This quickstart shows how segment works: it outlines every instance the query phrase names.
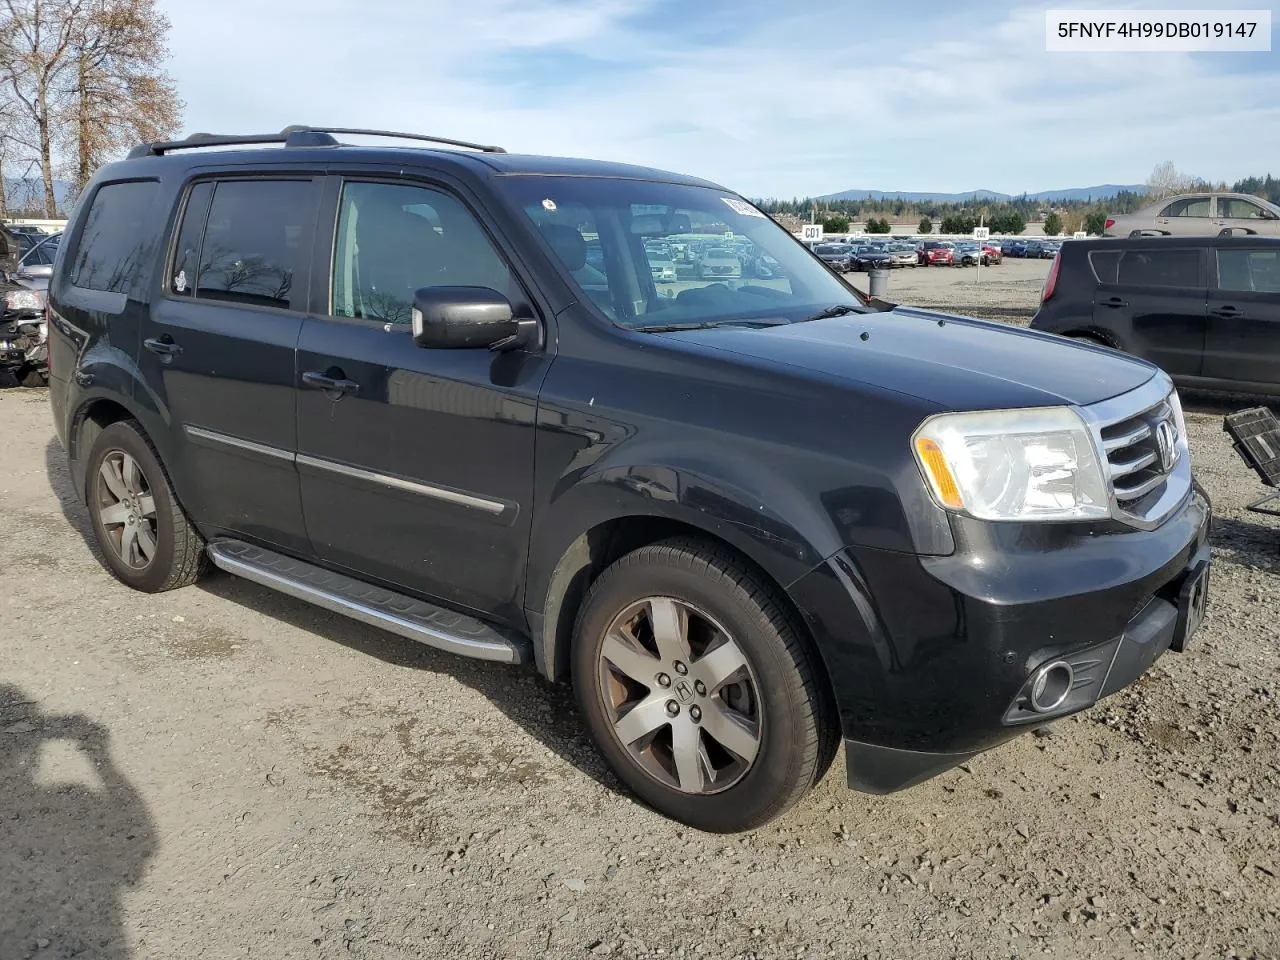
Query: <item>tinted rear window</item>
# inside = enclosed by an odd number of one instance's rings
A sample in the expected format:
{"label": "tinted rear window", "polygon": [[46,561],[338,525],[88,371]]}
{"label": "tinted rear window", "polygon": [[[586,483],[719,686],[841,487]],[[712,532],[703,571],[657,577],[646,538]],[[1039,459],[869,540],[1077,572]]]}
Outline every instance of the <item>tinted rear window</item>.
{"label": "tinted rear window", "polygon": [[313,214],[311,181],[229,181],[216,184],[200,249],[196,297],[287,309],[305,309],[306,292],[301,283],[295,283],[307,255]]}
{"label": "tinted rear window", "polygon": [[1185,249],[1154,249],[1125,251],[1120,259],[1117,283],[1125,285],[1137,285],[1171,287],[1193,287],[1201,285],[1200,274],[1200,250]]}
{"label": "tinted rear window", "polygon": [[1280,293],[1280,251],[1273,249],[1259,250],[1233,249],[1217,249],[1219,288],[1228,291],[1272,293]]}
{"label": "tinted rear window", "polygon": [[95,193],[82,227],[72,265],[71,280],[73,285],[95,290],[127,294],[137,289],[135,281],[140,280],[155,250],[156,239],[147,232],[150,208],[159,188],[154,180],[103,184]]}
{"label": "tinted rear window", "polygon": [[1121,251],[1115,250],[1104,250],[1089,252],[1089,261],[1097,281],[1104,284],[1113,284],[1117,283],[1118,268],[1121,255]]}

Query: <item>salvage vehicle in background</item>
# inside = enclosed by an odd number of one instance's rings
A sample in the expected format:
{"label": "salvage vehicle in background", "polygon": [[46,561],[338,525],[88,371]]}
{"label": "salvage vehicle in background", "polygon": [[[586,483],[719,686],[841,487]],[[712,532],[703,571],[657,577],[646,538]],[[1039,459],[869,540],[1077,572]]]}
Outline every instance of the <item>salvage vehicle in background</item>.
{"label": "salvage vehicle in background", "polygon": [[943,265],[949,266],[953,264],[955,249],[954,244],[949,241],[925,240],[921,246],[919,253],[919,261],[922,266]]}
{"label": "salvage vehicle in background", "polygon": [[1280,207],[1259,197],[1247,194],[1200,192],[1169,197],[1148,205],[1133,213],[1109,215],[1105,222],[1104,236],[1126,237],[1148,235],[1157,236],[1280,235]]}
{"label": "salvage vehicle in background", "polygon": [[[335,136],[359,131],[291,127],[279,134],[146,144],[98,171],[82,193],[50,286],[51,413],[104,563],[123,584],[154,593],[195,583],[207,563],[331,611],[459,655],[533,666],[551,681],[571,679],[582,718],[609,766],[645,803],[701,830],[758,828],[799,800],[824,775],[843,739],[848,783],[877,794],[911,786],[1046,722],[1078,712],[1136,680],[1164,652],[1184,649],[1202,621],[1207,594],[1209,505],[1194,483],[1180,403],[1168,376],[1143,360],[1004,325],[904,307],[877,309],[744,198],[708,181],[621,164],[514,155],[490,147],[435,140],[429,148],[345,146]],[[769,281],[690,280],[658,291],[642,243],[701,231],[732,231],[778,263]]]}
{"label": "salvage vehicle in background", "polygon": [[1063,245],[1046,279],[1040,308],[1031,323],[1032,329],[1055,333],[1134,354],[1159,365],[1179,386],[1280,397],[1280,238],[1244,237],[1209,237],[1205,238],[1133,238],[1072,241]]}

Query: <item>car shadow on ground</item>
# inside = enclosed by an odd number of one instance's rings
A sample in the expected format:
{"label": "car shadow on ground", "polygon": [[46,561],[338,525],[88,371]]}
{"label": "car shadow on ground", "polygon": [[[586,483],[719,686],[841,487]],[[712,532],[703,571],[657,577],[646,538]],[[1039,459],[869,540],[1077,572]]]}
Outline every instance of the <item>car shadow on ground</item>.
{"label": "car shadow on ground", "polygon": [[156,826],[140,794],[116,766],[110,753],[108,730],[81,715],[53,715],[38,709],[37,700],[13,684],[0,684],[0,780],[4,785],[4,810],[0,825],[0,955],[7,957],[93,957],[105,960],[124,960],[131,955],[124,925],[123,897],[141,878],[158,845]]}
{"label": "car shadow on ground", "polygon": [[[345,618],[254,583],[213,570],[197,583],[197,588],[260,614],[378,659],[394,667],[448,675],[484,696],[501,712],[538,741],[603,786],[615,792],[626,793],[625,788],[603,762],[587,735],[568,684],[549,684],[529,667],[516,667],[473,660],[445,652]],[[65,453],[56,439],[46,446],[46,467],[51,488],[58,498],[63,516],[86,544],[100,564],[103,560],[86,509],[73,489]]]}

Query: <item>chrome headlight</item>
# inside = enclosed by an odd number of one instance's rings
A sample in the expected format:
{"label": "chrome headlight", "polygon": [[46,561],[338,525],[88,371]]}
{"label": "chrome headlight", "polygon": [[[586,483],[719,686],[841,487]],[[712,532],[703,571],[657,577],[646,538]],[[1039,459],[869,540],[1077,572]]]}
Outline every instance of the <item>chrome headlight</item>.
{"label": "chrome headlight", "polygon": [[10,311],[44,311],[46,292],[39,290],[20,289],[9,292],[5,298],[6,308]]}
{"label": "chrome headlight", "polygon": [[927,419],[913,437],[913,451],[935,500],[945,508],[984,520],[1000,521],[1071,520],[1104,518],[1110,515],[1110,493],[1090,431],[1081,417],[1067,406],[1031,409],[945,414]]}

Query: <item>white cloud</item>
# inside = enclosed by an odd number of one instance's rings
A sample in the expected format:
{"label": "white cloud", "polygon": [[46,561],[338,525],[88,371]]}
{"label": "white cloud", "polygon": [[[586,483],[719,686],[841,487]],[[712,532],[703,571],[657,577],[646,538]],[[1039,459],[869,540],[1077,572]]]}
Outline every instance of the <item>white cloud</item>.
{"label": "white cloud", "polygon": [[[188,130],[267,130],[302,122],[409,129],[502,144],[510,149],[624,160],[703,175],[752,195],[801,195],[850,188],[958,190],[982,187],[1012,191],[1143,180],[1155,162],[1170,158],[1182,169],[1218,180],[1266,171],[1280,149],[1280,99],[1274,66],[1263,72],[1228,71],[1225,56],[1047,54],[1042,7],[987,13],[931,7],[927,21],[913,7],[864,16],[862,6],[792,4],[785,12],[753,13],[749,5],[734,8],[722,45],[694,45],[682,33],[680,7],[655,0],[367,0],[360,4],[335,0],[221,0],[217,5],[183,0],[172,4],[174,69],[188,104]],[[849,37],[849,52],[808,63],[802,50],[831,47],[831,38]],[[556,55],[564,58],[564,71],[548,70]]]}

